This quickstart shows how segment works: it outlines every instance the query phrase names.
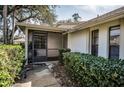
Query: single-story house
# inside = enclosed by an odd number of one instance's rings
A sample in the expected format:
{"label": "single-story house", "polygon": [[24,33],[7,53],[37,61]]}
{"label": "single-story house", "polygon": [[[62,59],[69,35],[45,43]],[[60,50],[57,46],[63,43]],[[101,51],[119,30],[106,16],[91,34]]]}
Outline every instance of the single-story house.
{"label": "single-story house", "polygon": [[93,55],[100,56],[107,58],[117,58],[124,59],[124,7],[122,7],[120,8],[100,16],[97,16],[96,18],[83,22],[79,24],[75,24],[75,25],[68,28],[68,26],[63,27],[59,26],[55,27],[40,25],[27,24],[21,23],[17,23],[16,26],[19,26],[24,31],[25,35],[25,47],[26,53],[25,51],[26,59],[28,59],[28,62],[40,62],[49,60],[53,60],[57,58],[58,54],[58,49],[63,48],[69,48],[72,50],[70,51],[77,52],[88,53]]}

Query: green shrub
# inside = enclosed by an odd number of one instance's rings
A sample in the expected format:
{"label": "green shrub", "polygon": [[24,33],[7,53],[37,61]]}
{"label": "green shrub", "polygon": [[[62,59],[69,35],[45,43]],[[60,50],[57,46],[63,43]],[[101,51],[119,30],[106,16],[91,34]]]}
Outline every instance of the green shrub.
{"label": "green shrub", "polygon": [[17,76],[18,76],[21,69],[21,67],[24,61],[24,50],[21,46],[17,45],[0,45],[0,87],[2,87],[11,86],[14,82],[15,78],[17,78]]}
{"label": "green shrub", "polygon": [[79,84],[79,86],[83,86],[87,87],[87,86],[91,87],[89,86],[98,87],[105,87],[124,86],[124,60],[109,60],[102,57],[98,57],[87,54],[75,53],[64,53],[64,62],[66,70],[68,74],[72,81],[73,81]]}
{"label": "green shrub", "polygon": [[72,51],[68,48],[67,49],[63,48],[61,49],[59,49],[59,61],[62,65],[63,63],[63,53]]}

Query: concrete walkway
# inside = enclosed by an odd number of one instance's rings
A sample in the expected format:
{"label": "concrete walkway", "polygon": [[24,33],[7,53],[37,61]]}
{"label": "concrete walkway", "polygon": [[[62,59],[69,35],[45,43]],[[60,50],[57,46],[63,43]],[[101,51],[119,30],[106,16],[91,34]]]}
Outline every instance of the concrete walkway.
{"label": "concrete walkway", "polygon": [[51,70],[51,68],[53,65],[53,63],[47,62],[46,65],[48,66],[41,66],[33,67],[35,68],[27,73],[27,78],[24,80],[20,82],[22,83],[17,83],[12,86],[15,87],[60,87],[59,83],[57,81],[54,77],[50,70]]}

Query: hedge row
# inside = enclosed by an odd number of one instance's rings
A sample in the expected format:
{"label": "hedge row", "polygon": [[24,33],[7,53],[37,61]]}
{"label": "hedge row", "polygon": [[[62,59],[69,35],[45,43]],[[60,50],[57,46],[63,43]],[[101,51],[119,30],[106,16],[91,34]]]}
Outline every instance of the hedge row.
{"label": "hedge row", "polygon": [[73,53],[71,53],[67,52],[69,53],[64,53],[64,62],[66,70],[68,74],[72,80],[72,81],[76,82],[79,86],[92,87],[90,86],[95,87],[105,87],[124,86],[124,60],[109,60],[102,57],[98,57],[87,54]]}
{"label": "hedge row", "polygon": [[67,52],[71,52],[71,49],[67,48],[68,49],[65,48],[61,48],[63,49],[59,49],[59,61],[62,65],[63,63],[63,53]]}
{"label": "hedge row", "polygon": [[21,67],[24,61],[24,50],[21,46],[17,45],[0,45],[0,87],[5,87],[10,86],[14,83],[15,77],[16,79],[21,69]]}

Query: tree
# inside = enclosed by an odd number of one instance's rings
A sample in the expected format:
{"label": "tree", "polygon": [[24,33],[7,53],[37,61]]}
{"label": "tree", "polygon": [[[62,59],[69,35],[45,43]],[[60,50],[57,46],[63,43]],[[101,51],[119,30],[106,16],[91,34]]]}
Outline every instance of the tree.
{"label": "tree", "polygon": [[61,20],[56,23],[60,24],[69,23],[72,23],[72,19],[67,19],[65,20]]}
{"label": "tree", "polygon": [[78,22],[78,19],[81,18],[78,13],[74,13],[72,16],[75,22]]}
{"label": "tree", "polygon": [[4,39],[4,43],[7,44],[7,39],[9,39],[5,36],[7,36],[7,5],[4,5],[3,10],[3,31]]}
{"label": "tree", "polygon": [[[56,6],[52,6],[44,5],[41,6],[33,5],[34,6],[30,5],[29,6],[23,5],[10,5],[6,6],[0,6],[0,10],[3,10],[2,12],[0,11],[0,16],[3,21],[4,25],[3,29],[2,29],[4,33],[4,41],[8,41],[3,43],[11,43],[13,42],[13,38],[15,29],[15,22],[34,22],[38,24],[45,23],[47,23],[52,24],[55,20],[56,22],[56,16],[54,12],[54,10]],[[6,8],[6,12],[5,10]]]}

